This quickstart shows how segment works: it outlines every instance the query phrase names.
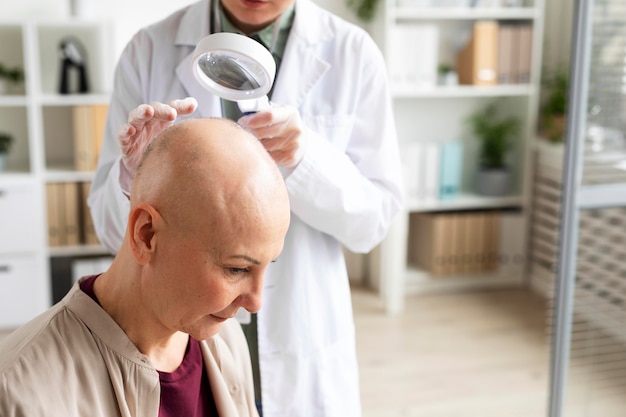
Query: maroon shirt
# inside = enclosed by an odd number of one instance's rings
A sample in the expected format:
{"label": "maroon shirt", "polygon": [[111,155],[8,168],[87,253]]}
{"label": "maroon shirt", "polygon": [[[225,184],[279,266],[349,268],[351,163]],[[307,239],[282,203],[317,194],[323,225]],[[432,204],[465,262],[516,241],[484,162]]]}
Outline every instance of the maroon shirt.
{"label": "maroon shirt", "polygon": [[[218,415],[207,374],[204,367],[202,353],[199,342],[190,336],[183,362],[175,371],[170,373],[158,371],[161,388],[159,411],[159,417],[177,417],[181,416],[198,417],[217,417]],[[86,279],[80,283],[80,289],[100,304],[93,290],[93,286],[98,274]]]}

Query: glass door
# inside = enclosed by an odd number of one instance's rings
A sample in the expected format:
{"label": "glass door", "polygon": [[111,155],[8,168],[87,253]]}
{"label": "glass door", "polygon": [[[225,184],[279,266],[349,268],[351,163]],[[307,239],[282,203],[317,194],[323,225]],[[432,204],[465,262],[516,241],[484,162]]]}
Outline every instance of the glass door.
{"label": "glass door", "polygon": [[562,178],[560,249],[554,298],[549,417],[617,417],[626,415],[626,131],[626,3],[622,0],[579,0],[576,5],[574,25],[574,40],[569,77],[570,82],[566,140]]}

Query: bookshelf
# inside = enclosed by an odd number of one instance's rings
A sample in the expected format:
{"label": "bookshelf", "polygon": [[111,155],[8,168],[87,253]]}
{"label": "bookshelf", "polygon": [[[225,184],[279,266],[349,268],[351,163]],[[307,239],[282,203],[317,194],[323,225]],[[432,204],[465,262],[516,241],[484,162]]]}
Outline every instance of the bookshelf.
{"label": "bookshelf", "polygon": [[[49,232],[51,214],[72,215],[73,227],[79,227],[82,234],[84,227],[75,221],[81,221],[81,187],[93,179],[93,172],[83,167],[76,168],[77,149],[74,143],[75,112],[77,108],[102,106],[108,104],[112,81],[113,56],[112,41],[112,26],[107,22],[73,19],[34,19],[15,21],[0,21],[0,62],[7,65],[23,67],[25,71],[25,80],[4,94],[0,94],[0,130],[11,133],[16,138],[10,150],[6,169],[0,173],[0,328],[11,328],[21,324],[48,308],[57,297],[53,297],[56,278],[54,265],[58,259],[69,259],[106,254],[105,249],[95,241],[82,239],[79,234],[63,245],[50,245]],[[71,37],[78,40],[85,49],[84,64],[86,68],[89,87],[87,93],[71,90],[66,94],[58,94],[61,77],[61,65],[60,42]],[[56,210],[48,205],[48,189],[60,184],[70,184],[77,205]],[[73,89],[74,73],[70,70],[70,85]]]}
{"label": "bookshelf", "polygon": [[[463,148],[462,164],[455,198],[424,198],[407,190],[405,205],[384,241],[369,257],[369,282],[382,293],[387,312],[394,314],[402,311],[404,295],[408,292],[414,293],[443,290],[460,290],[491,286],[522,285],[526,280],[526,256],[532,172],[531,146],[535,136],[539,100],[545,0],[518,1],[515,7],[495,6],[438,6],[442,2],[417,0],[394,0],[381,3],[380,12],[372,26],[372,34],[387,57],[400,147],[404,156],[405,182],[411,183],[415,159],[406,158],[414,148],[429,143],[441,144],[451,141],[461,141]],[[475,212],[499,213],[503,234],[498,247],[500,259],[517,259],[515,266],[501,263],[495,270],[476,273],[457,273],[439,276],[426,269],[416,266],[409,242],[420,242],[421,246],[428,246],[428,236],[413,224],[417,215],[425,213],[439,214],[448,212],[465,213]],[[470,115],[494,102],[502,114],[519,118],[522,129],[513,142],[509,158],[513,174],[512,186],[507,194],[502,196],[486,196],[477,194],[473,182],[478,166],[478,145],[466,121]],[[517,61],[496,61],[494,79],[485,85],[460,83],[445,85],[436,75],[440,64],[451,66],[460,74],[459,54],[468,45],[478,24],[486,21],[499,27],[530,29],[530,36],[525,39],[531,50],[516,50],[512,47],[494,51],[513,55]],[[406,27],[421,26],[417,33],[427,34],[399,42],[398,32],[406,34]],[[498,77],[498,69],[507,65],[511,68],[510,78]],[[517,237],[513,242],[505,237],[513,234]],[[503,35],[497,31],[496,46]],[[406,75],[405,63],[413,72]]]}

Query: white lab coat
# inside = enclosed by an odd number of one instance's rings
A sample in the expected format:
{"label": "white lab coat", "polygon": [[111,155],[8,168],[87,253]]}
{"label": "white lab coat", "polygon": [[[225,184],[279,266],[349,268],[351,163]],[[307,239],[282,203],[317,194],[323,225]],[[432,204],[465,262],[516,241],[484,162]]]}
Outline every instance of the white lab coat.
{"label": "white lab coat", "polygon": [[[402,202],[401,170],[395,129],[383,58],[371,38],[362,30],[321,9],[309,0],[297,0],[295,18],[275,84],[272,102],[298,107],[309,136],[307,151],[299,166],[285,179],[290,197],[292,217],[283,252],[267,271],[263,296],[263,306],[258,315],[258,331],[263,410],[264,417],[342,417],[361,416],[354,326],[348,279],[341,244],[357,253],[368,252],[383,239]],[[105,138],[89,201],[96,230],[103,243],[113,251],[119,249],[127,220],[128,202],[119,185],[119,151],[116,134],[133,108],[142,103],[171,100],[191,96],[198,98],[199,108],[191,117],[221,116],[220,101],[197,84],[192,74],[191,57],[196,43],[209,33],[209,0],[192,5],[137,33],[124,51],[116,69],[115,88],[106,127]]]}

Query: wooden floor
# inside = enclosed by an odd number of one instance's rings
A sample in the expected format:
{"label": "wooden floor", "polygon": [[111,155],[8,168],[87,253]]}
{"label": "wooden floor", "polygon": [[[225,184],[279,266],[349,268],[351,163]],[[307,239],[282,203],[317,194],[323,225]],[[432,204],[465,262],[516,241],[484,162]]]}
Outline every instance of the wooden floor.
{"label": "wooden floor", "polygon": [[549,340],[546,329],[547,305],[541,297],[524,290],[496,290],[455,294],[418,295],[407,298],[405,313],[396,317],[385,316],[377,295],[367,290],[355,288],[353,293],[363,410],[363,417],[542,417],[547,415],[549,360]]}

